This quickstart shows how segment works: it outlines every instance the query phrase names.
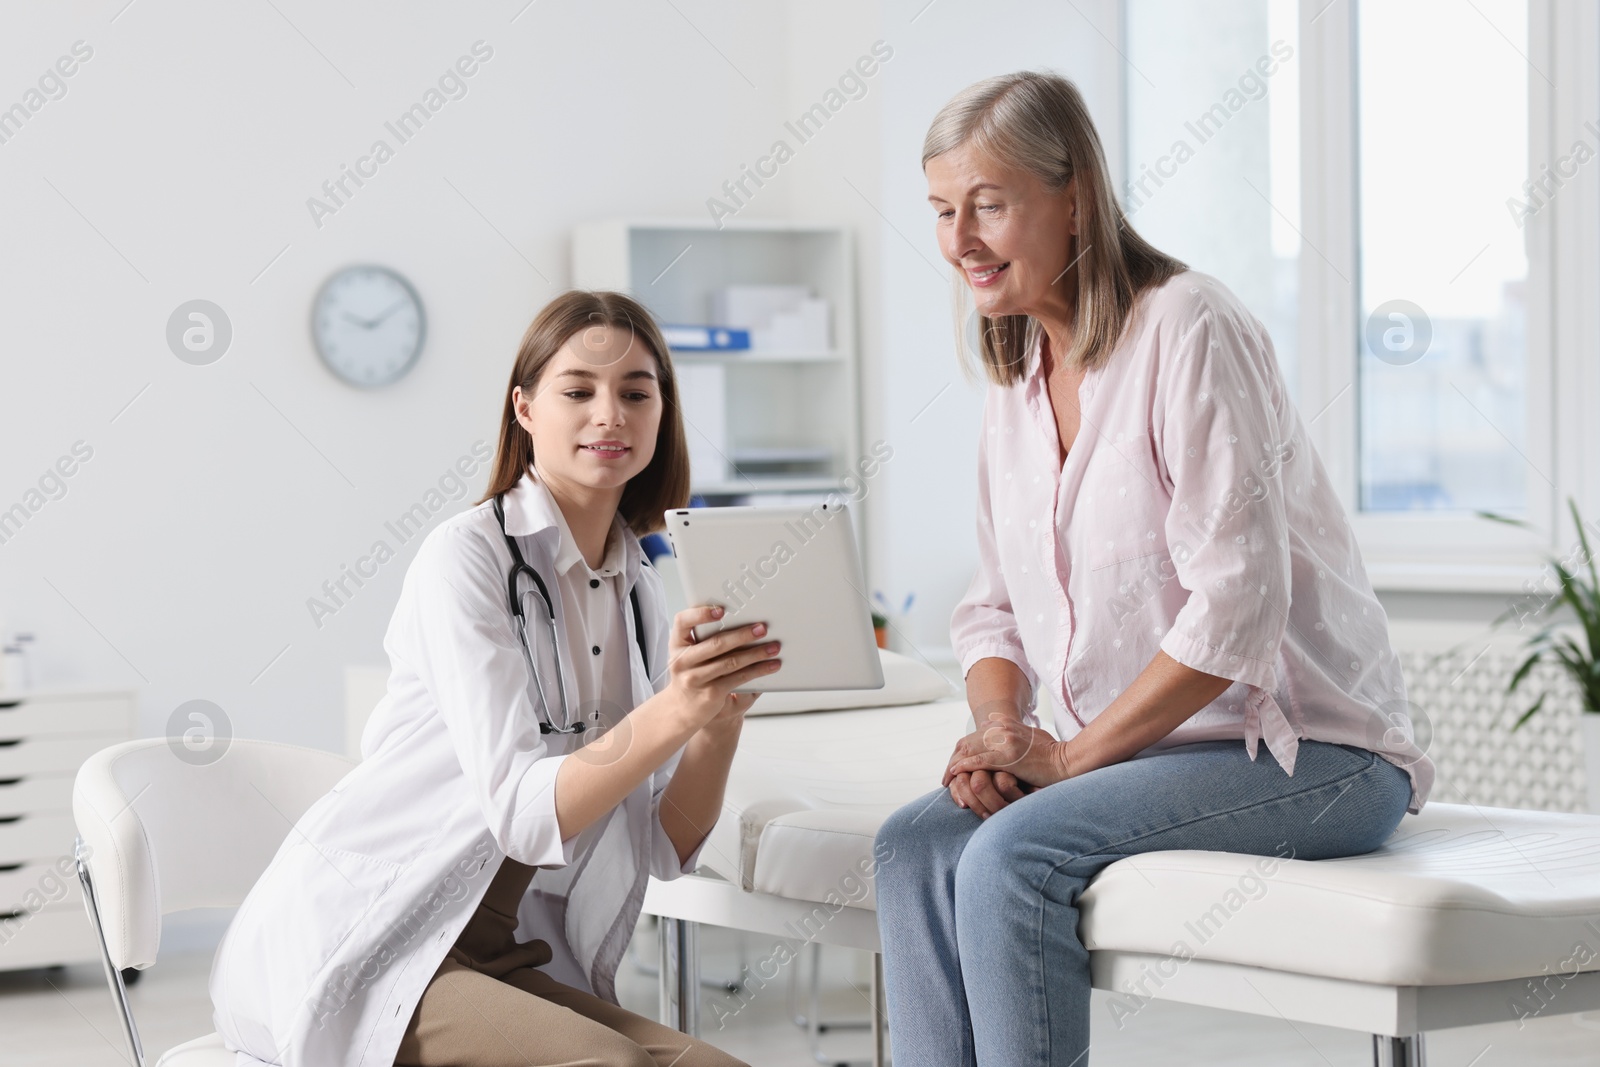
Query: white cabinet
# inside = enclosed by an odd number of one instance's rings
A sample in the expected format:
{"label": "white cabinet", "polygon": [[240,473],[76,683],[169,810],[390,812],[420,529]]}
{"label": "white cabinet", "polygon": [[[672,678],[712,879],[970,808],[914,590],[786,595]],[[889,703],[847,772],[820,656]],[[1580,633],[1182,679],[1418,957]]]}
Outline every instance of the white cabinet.
{"label": "white cabinet", "polygon": [[0,971],[97,960],[99,955],[83,904],[72,859],[76,831],[72,813],[72,788],[79,765],[94,752],[133,737],[137,705],[133,692],[116,690],[50,690],[0,695]]}
{"label": "white cabinet", "polygon": [[711,324],[714,295],[728,285],[800,285],[829,303],[832,345],[811,351],[674,351],[671,356],[682,380],[682,404],[692,460],[693,491],[713,504],[772,502],[778,494],[842,492],[842,481],[862,460],[853,246],[851,232],[841,227],[798,223],[725,221],[721,228],[705,220],[613,220],[577,226],[572,247],[573,285],[578,288],[619,290],[639,299],[663,325]]}

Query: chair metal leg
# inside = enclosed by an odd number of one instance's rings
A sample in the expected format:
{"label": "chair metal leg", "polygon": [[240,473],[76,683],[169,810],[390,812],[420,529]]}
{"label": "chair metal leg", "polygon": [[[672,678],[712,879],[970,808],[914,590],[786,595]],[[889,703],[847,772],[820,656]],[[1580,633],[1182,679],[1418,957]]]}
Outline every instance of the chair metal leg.
{"label": "chair metal leg", "polygon": [[1418,1034],[1406,1037],[1393,1037],[1385,1035],[1373,1035],[1374,1067],[1425,1067],[1423,1035]]}
{"label": "chair metal leg", "polygon": [[[748,957],[745,933],[740,931],[734,931],[739,955],[739,966],[735,977],[727,979],[702,974],[700,981],[702,988],[716,989],[731,996],[738,994],[747,986],[742,976],[747,969]],[[648,977],[660,979],[660,967],[651,963],[641,954],[638,938],[630,942],[629,957],[636,971]],[[657,923],[659,936],[660,917],[651,916],[651,920]]]}
{"label": "chair metal leg", "polygon": [[872,1004],[872,1067],[885,1067],[886,1014],[886,990],[884,980],[883,958],[881,953],[873,953],[870,989]]}
{"label": "chair metal leg", "polygon": [[99,946],[104,970],[135,1067],[145,1067],[146,1061],[121,972],[112,962],[87,862],[87,847],[80,836],[75,843],[74,854],[76,867],[88,916]]}
{"label": "chair metal leg", "polygon": [[839,1059],[826,1055],[822,1048],[823,1035],[831,1031],[856,1030],[873,1030],[875,1019],[854,1019],[826,1021],[821,1018],[820,995],[820,973],[822,961],[822,946],[818,941],[809,944],[811,964],[807,1010],[804,1014],[796,1009],[795,1000],[800,964],[798,957],[790,976],[789,995],[789,1008],[792,1020],[796,1026],[806,1031],[811,1057],[817,1063],[829,1067],[882,1067],[872,1060]]}
{"label": "chair metal leg", "polygon": [[659,1016],[661,1021],[690,1036],[699,1037],[699,969],[697,924],[683,920],[662,917],[660,926],[661,960],[659,987]]}
{"label": "chair metal leg", "polygon": [[673,932],[671,919],[660,917],[657,925],[658,955],[659,963],[657,973],[658,999],[658,1012],[657,1021],[666,1026],[673,1025],[675,1015],[673,993],[674,965],[673,967],[671,941]]}

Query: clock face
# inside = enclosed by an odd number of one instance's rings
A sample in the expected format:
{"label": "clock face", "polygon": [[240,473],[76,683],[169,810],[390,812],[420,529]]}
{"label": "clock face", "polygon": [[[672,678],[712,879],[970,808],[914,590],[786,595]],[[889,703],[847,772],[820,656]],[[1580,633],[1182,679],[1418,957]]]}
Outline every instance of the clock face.
{"label": "clock face", "polygon": [[312,311],[312,333],[319,356],[336,375],[352,385],[371,388],[390,384],[404,375],[418,359],[425,337],[425,320],[421,302],[412,286],[399,274],[387,268],[368,264],[343,268],[328,279],[317,294]]}

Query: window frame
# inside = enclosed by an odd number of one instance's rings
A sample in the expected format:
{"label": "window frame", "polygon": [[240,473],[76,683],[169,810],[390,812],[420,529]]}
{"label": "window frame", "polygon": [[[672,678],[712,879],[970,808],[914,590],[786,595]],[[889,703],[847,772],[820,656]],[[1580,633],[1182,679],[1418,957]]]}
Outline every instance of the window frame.
{"label": "window frame", "polygon": [[[1528,500],[1530,531],[1461,513],[1375,513],[1359,511],[1359,146],[1357,126],[1356,0],[1299,0],[1301,247],[1299,261],[1298,408],[1352,524],[1373,586],[1392,591],[1515,592],[1536,579],[1548,554],[1565,555],[1577,538],[1565,501],[1573,496],[1586,517],[1600,525],[1600,282],[1600,157],[1586,162],[1525,225],[1528,264],[1526,344]],[[1595,6],[1529,0],[1529,174],[1564,154],[1578,137],[1600,150],[1600,136],[1582,128],[1586,120],[1600,128],[1600,10]],[[1126,100],[1120,101],[1119,129],[1127,120]],[[1479,17],[1464,3],[1461,17]]]}

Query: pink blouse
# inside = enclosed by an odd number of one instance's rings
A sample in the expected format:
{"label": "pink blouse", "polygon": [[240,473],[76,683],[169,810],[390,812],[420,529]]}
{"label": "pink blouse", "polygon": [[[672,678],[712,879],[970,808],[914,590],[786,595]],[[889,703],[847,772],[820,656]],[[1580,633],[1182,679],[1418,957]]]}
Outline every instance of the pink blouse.
{"label": "pink blouse", "polygon": [[1035,345],[1025,380],[1009,387],[989,385],[979,443],[977,529],[980,566],[951,619],[952,643],[964,674],[984,656],[1010,659],[1052,703],[1057,736],[1068,739],[1108,706],[1161,649],[1178,662],[1234,683],[1149,750],[1208,740],[1241,738],[1253,760],[1259,739],[1291,776],[1300,738],[1367,748],[1405,770],[1414,787],[1409,811],[1419,811],[1432,785],[1435,767],[1415,742],[1400,665],[1344,512],[1284,386],[1267,331],[1223,284],[1192,270],[1140,295],[1127,330],[1104,366],[1087,374],[1079,390],[1081,429],[1059,470],[1060,439]]}

